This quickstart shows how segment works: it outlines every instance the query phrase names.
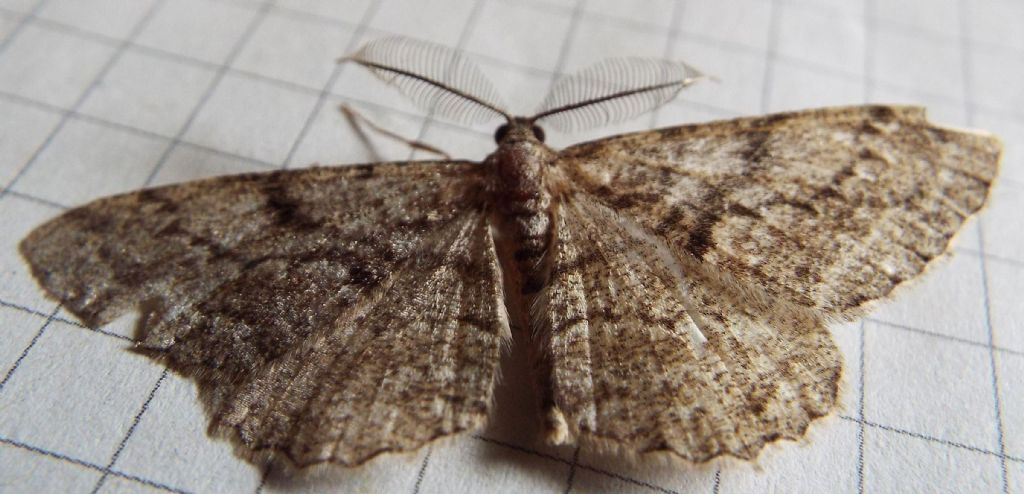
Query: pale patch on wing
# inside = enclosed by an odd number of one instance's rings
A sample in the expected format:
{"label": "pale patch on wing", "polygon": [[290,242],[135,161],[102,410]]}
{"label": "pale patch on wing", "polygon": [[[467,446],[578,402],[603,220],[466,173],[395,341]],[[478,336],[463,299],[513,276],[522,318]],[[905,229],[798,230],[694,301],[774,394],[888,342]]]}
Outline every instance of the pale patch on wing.
{"label": "pale patch on wing", "polygon": [[300,465],[330,461],[354,466],[382,452],[412,450],[437,437],[481,427],[489,409],[502,341],[509,337],[501,290],[501,277],[487,222],[486,199],[481,193],[485,178],[478,164],[437,162],[385,164],[233,176],[141,191],[100,200],[68,212],[35,230],[20,246],[35,275],[48,292],[93,327],[132,310],[142,311],[139,327],[142,350],[197,381],[217,431],[236,431],[241,453],[250,456],[283,456]]}
{"label": "pale patch on wing", "polygon": [[[628,453],[669,452],[689,461],[701,462],[723,455],[754,459],[766,443],[782,438],[798,439],[812,420],[830,412],[835,405],[842,359],[821,319],[806,310],[785,311],[765,303],[767,297],[755,297],[692,257],[679,258],[673,267],[653,242],[622,217],[587,194],[568,194],[561,199],[556,215],[556,233],[549,285],[540,293],[533,317],[550,357],[554,414],[563,419],[566,433],[562,443],[578,439]],[[703,335],[704,342],[691,337],[693,331]]]}
{"label": "pale patch on wing", "polygon": [[965,220],[983,206],[997,170],[1002,145],[991,135],[940,128],[927,122],[920,108],[878,106],[824,109],[749,118],[624,135],[573,146],[561,154],[567,181],[665,240],[678,256],[689,255],[745,284],[755,286],[772,296],[834,316],[849,317],[867,302],[889,295],[893,288],[921,272],[929,261],[945,252],[950,241]]}

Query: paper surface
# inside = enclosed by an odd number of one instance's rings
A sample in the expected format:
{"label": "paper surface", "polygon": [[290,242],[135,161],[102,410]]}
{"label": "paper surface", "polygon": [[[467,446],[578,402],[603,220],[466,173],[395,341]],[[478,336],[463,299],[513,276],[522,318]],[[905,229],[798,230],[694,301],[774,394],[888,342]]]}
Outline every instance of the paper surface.
{"label": "paper surface", "polygon": [[[809,0],[652,1],[572,0],[383,1],[75,0],[0,0],[0,288],[0,492],[702,492],[1024,492],[1024,164],[1024,4],[1010,0],[813,1]],[[442,442],[407,457],[383,457],[358,470],[326,469],[311,477],[287,479],[235,459],[227,442],[211,440],[191,383],[130,352],[131,317],[94,332],[81,327],[38,289],[16,251],[17,242],[32,228],[70,206],[113,193],[212,175],[374,160],[335,108],[345,101],[390,130],[437,145],[456,157],[480,159],[493,149],[492,128],[467,128],[428,119],[358,67],[337,67],[333,60],[372,38],[394,33],[457,46],[474,55],[517,113],[537,105],[555,76],[607,57],[630,55],[682,59],[721,80],[686,89],[679,100],[648,116],[614,128],[548,139],[556,147],[616,132],[806,107],[874,102],[924,104],[934,122],[995,131],[1007,144],[1002,173],[989,210],[964,230],[951,257],[862,321],[832,328],[847,360],[843,407],[838,416],[817,422],[804,443],[770,447],[756,465],[729,462],[701,467],[634,465],[585,450],[541,446],[521,354],[508,355],[491,428],[478,434]],[[375,141],[383,159],[407,159],[409,150],[386,141]]]}

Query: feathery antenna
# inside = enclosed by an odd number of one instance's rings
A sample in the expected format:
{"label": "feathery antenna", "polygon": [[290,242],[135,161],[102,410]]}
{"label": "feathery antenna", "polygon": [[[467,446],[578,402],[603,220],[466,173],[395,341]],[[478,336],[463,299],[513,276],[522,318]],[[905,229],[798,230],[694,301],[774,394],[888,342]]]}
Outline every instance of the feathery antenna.
{"label": "feathery antenna", "polygon": [[580,130],[623,121],[655,109],[670,101],[684,88],[707,76],[688,64],[662,60],[630,57],[608,59],[558,80],[542,104],[540,110],[531,120],[542,120],[560,131]]}
{"label": "feathery antenna", "polygon": [[504,111],[497,91],[481,70],[464,55],[458,51],[436,44],[396,36],[379,39],[368,43],[351,55],[342,58],[338,62],[351,61],[367,68],[380,79],[395,87],[423,109],[453,120],[469,124],[477,124],[500,116],[511,122],[512,117]]}

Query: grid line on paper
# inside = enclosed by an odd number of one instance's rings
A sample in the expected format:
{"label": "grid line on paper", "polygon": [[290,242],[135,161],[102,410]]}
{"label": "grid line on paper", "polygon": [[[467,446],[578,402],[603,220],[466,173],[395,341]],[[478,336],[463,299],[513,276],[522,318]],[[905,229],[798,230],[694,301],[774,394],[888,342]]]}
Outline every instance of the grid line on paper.
{"label": "grid line on paper", "polygon": [[[93,123],[105,127],[152,138],[158,140],[172,142],[173,138],[155,132],[130,125],[70,110],[64,110],[49,104],[0,90],[0,97],[63,114],[68,115],[72,118]],[[281,164],[268,161],[197,143],[184,140],[179,140],[179,145],[242,161],[268,169],[279,169]],[[341,97],[345,100],[372,107],[398,115],[409,116],[414,116],[405,111],[384,107],[375,103],[360,99],[348,97]],[[443,124],[447,128],[470,135],[482,135],[479,131],[447,122],[436,122]],[[65,208],[70,207],[40,198],[32,197],[36,200],[43,201]],[[21,193],[13,189],[8,189],[8,194],[16,194]],[[252,78],[266,80],[263,76],[258,76]],[[309,88],[302,87],[302,91],[310,91]],[[244,72],[237,72],[243,76],[249,74]]]}
{"label": "grid line on paper", "polygon": [[[304,11],[284,5],[275,4],[271,6],[275,13],[279,13],[297,19],[322,23],[336,26],[348,29],[353,31],[357,31],[361,29],[366,30],[368,27],[366,21],[369,19],[364,19],[359,22],[355,23],[342,19],[327,17]],[[369,7],[369,11],[376,12],[379,8],[380,3],[374,2],[370,2]]]}
{"label": "grid line on paper", "polygon": [[138,412],[134,417],[132,422],[127,432],[118,445],[111,457],[101,476],[97,481],[92,491],[92,494],[98,493],[108,478],[110,471],[114,466],[122,453],[129,440],[130,440],[143,416],[148,409],[157,392],[168,375],[169,370],[165,368],[162,372],[142,404]]}
{"label": "grid line on paper", "polygon": [[46,331],[53,321],[55,316],[60,309],[57,305],[46,319],[29,343],[20,354],[13,364],[6,372],[2,380],[0,380],[0,392],[1,394],[6,385],[18,369],[22,363]]}
{"label": "grid line on paper", "polygon": [[560,77],[564,74],[568,61],[569,54],[572,47],[573,40],[579,27],[583,14],[587,0],[575,0],[573,8],[569,15],[569,23],[566,31],[559,46],[558,56],[549,79],[548,89],[551,89]]}
{"label": "grid line on paper", "polygon": [[[221,65],[152,47],[130,43],[129,47],[136,51],[154,57],[172,60],[199,67],[218,69],[225,69],[228,73],[248,79],[261,81],[296,91],[319,96],[323,92],[323,88],[315,88],[299,83],[285,80],[239,68]],[[68,113],[75,117],[162,139],[169,139],[168,136],[122,123],[114,122],[98,117],[58,107],[52,104],[0,90],[0,96],[9,99],[63,113]],[[67,31],[67,26],[58,22],[37,18],[36,23],[61,32],[69,32],[87,39],[98,38],[105,44],[112,44],[114,40],[95,33]],[[378,103],[331,92],[328,90],[326,96],[335,97],[410,117],[422,116],[399,109],[383,106]],[[222,154],[255,161],[270,167],[276,167],[277,165],[250,157],[243,157],[230,152],[182,140],[182,144],[206,149]],[[434,121],[446,128],[479,135],[480,131],[460,124],[446,121]]]}
{"label": "grid line on paper", "polygon": [[426,472],[432,452],[432,446],[427,446],[427,451],[423,459],[417,472],[412,494],[419,494]]}
{"label": "grid line on paper", "polygon": [[22,305],[9,302],[0,299],[0,306],[10,308],[41,317],[46,318],[52,317],[53,321],[70,325],[82,329],[127,341],[136,341],[128,337],[115,333],[107,331],[101,328],[90,328],[76,321],[57,316],[56,315],[59,311],[60,307],[58,306],[56,311],[51,315]]}
{"label": "grid line on paper", "polygon": [[262,470],[260,476],[260,481],[255,490],[254,489],[254,494],[262,494],[266,486],[269,479],[273,472],[273,464],[267,464]]}
{"label": "grid line on paper", "polygon": [[[36,160],[99,84],[107,75],[111,69],[127,50],[131,40],[135,39],[166,0],[154,0],[124,40],[119,42],[117,48],[92,81],[76,100],[69,110],[63,113],[62,118],[26,163],[0,192],[0,200],[7,192]],[[129,429],[110,459],[107,467],[99,467],[102,473],[92,490],[93,493],[99,492],[112,472],[113,467],[156,393],[167,376],[169,370],[165,369],[135,416]],[[59,311],[59,305],[54,311],[4,379],[4,384],[11,376]],[[237,54],[254,29],[261,16],[257,15],[236,45],[232,55]],[[216,78],[182,130],[186,129],[219,80]],[[165,159],[175,146],[173,139],[161,159]],[[144,483],[156,486],[161,484],[142,479]],[[155,175],[155,170],[146,180],[147,186]],[[33,450],[43,451],[37,447]]]}
{"label": "grid line on paper", "polygon": [[[862,75],[857,73],[822,65],[814,62],[790,57],[776,53],[775,58],[795,66],[848,79],[852,81],[861,81]],[[69,33],[110,44],[115,44],[119,41],[102,34],[81,30],[61,22],[40,18],[32,18],[35,24],[61,30]],[[752,47],[675,29],[676,35],[682,38],[705,42],[710,42],[725,49],[748,54],[758,54],[762,52]],[[155,48],[131,43],[130,48],[140,51],[206,67],[218,68],[218,64]],[[915,87],[907,87],[884,81],[872,82],[881,87],[905,90],[939,101],[959,104],[960,100],[947,95],[929,92],[927,88]],[[238,68],[228,67],[229,73],[260,79],[271,83],[284,84],[301,91],[318,93],[319,89],[288,81],[278,79]],[[584,12],[584,18],[593,17],[615,22],[626,27],[647,30],[666,30],[664,26],[642,23],[614,16]],[[543,69],[522,65],[481,54],[472,54],[476,58],[520,70],[527,73],[549,73]],[[984,111],[1020,122],[1024,122],[1024,113],[1018,113],[1010,109],[985,107]],[[305,12],[304,17],[314,18],[347,26],[351,24]],[[904,25],[889,25],[898,28],[905,34],[920,33]],[[277,6],[271,6],[272,11],[298,12],[293,9]],[[993,50],[1014,50],[1011,48],[996,45],[988,47]],[[696,101],[685,101],[688,105],[709,106]],[[734,113],[723,109],[718,109],[726,115],[734,115]],[[872,18],[872,22],[886,23],[883,19]],[[555,10],[566,11],[565,7],[554,6]],[[331,92],[330,96],[339,97],[345,96]],[[988,46],[983,43],[976,46]],[[451,124],[434,120],[439,123]],[[386,32],[377,29],[373,31]]]}
{"label": "grid line on paper", "polygon": [[865,409],[865,325],[863,321],[858,325],[858,343],[859,347],[858,354],[859,377],[858,382],[858,420],[857,443],[857,463],[856,467],[857,479],[857,491],[862,494],[865,492],[865,416],[864,418]]}
{"label": "grid line on paper", "polygon": [[266,18],[273,0],[263,0],[255,16],[251,19],[240,37],[235,43],[225,58],[207,87],[179,130],[151,170],[144,183],[147,187],[152,182],[168,160],[171,155],[182,141],[184,136],[221,82],[228,71],[229,67],[262,22]]}
{"label": "grid line on paper", "polygon": [[28,201],[47,206],[61,210],[69,209],[69,206],[57,203],[53,201],[17,191],[13,190],[9,190],[7,194],[8,196],[17,197]]}
{"label": "grid line on paper", "polygon": [[[317,96],[313,109],[305,121],[299,133],[287,153],[279,168],[284,169],[289,167],[296,153],[323,107],[335,83],[342,73],[347,64],[336,63],[324,86]],[[360,23],[353,29],[351,38],[344,51],[346,54],[355,50],[357,43],[361,42],[368,24],[379,8],[379,2],[370,2],[361,19]]]}
{"label": "grid line on paper", "polygon": [[[1002,51],[1012,56],[1024,56],[1024,50],[1018,47],[1006,45],[975,39],[968,33],[964,36],[949,33],[907,23],[875,16],[872,11],[865,11],[863,15],[865,21],[890,27],[904,33],[912,35],[917,38],[936,40],[961,41],[971,45],[983,47],[990,51]],[[832,4],[817,3],[812,0],[783,0],[792,5],[835,15],[837,9]],[[967,19],[968,12],[964,9],[962,3],[957,4],[958,17],[961,22]],[[1013,1],[1011,0],[995,0],[999,1]]]}
{"label": "grid line on paper", "polygon": [[[677,492],[654,484],[606,470],[601,468],[581,463],[577,463],[577,468],[589,471],[618,480],[655,491],[661,492],[665,494],[678,494]],[[512,450],[566,465],[570,465],[571,461],[553,455],[517,445],[478,435],[472,437],[483,442],[500,446]]]}
{"label": "grid line on paper", "polygon": [[[674,0],[669,24],[670,28],[666,35],[666,41],[663,50],[663,58],[667,60],[674,60],[675,45],[678,39],[679,31],[676,27],[681,21],[685,8],[687,0]],[[658,107],[651,111],[647,126],[653,130],[656,126],[662,107]]]}
{"label": "grid line on paper", "polygon": [[62,461],[67,463],[99,472],[104,473],[152,487],[161,490],[178,494],[188,494],[186,491],[161,483],[115,470],[108,469],[96,464],[59,453],[34,446],[18,441],[11,439],[0,437],[0,443],[28,451]]}
{"label": "grid line on paper", "polygon": [[[993,342],[994,338],[991,320],[988,281],[988,270],[984,256],[979,256],[979,266],[982,276],[982,286],[985,303],[985,323],[988,339],[988,355],[991,368],[994,414],[997,436],[997,443],[999,450],[1003,494],[1009,494],[1009,485],[1006,458],[1006,450],[1001,400],[998,382],[999,376]],[[984,240],[981,222],[978,222],[979,240],[982,252],[984,250]]]}
{"label": "grid line on paper", "polygon": [[[964,252],[972,253],[976,255],[985,257],[988,261],[992,261],[1013,266],[1020,268],[1024,268],[1024,261],[1009,258],[986,252],[983,252],[965,249]],[[1011,185],[1024,191],[1024,185],[1020,185],[1016,183],[1012,183],[1011,179],[1002,179],[1002,186]],[[1000,347],[996,347],[997,351]]]}
{"label": "grid line on paper", "polygon": [[[994,334],[991,315],[991,301],[989,295],[988,267],[984,256],[980,255],[978,266],[981,274],[982,290],[984,301],[984,320],[988,341],[988,352],[991,374],[991,382],[998,451],[1000,458],[1000,470],[1003,494],[1009,494],[1009,483],[1006,459],[1006,446],[1002,410],[1002,403],[999,387],[999,376],[994,348]],[[962,71],[963,79],[965,112],[968,125],[974,125],[974,115],[972,75],[973,67],[972,49],[968,35],[968,16],[966,0],[959,0],[957,4],[960,20],[959,24]],[[978,221],[976,225],[978,236],[979,250],[984,254],[985,250],[985,240],[982,222]]]}
{"label": "grid line on paper", "polygon": [[10,44],[21,32],[31,19],[33,19],[36,13],[40,11],[44,5],[49,1],[47,0],[38,0],[31,10],[26,14],[22,15],[16,25],[12,30],[0,43],[0,54],[3,54],[6,49]]}
{"label": "grid line on paper", "polygon": [[[77,111],[99,85],[126,51],[130,40],[139,35],[148,22],[165,0],[152,0],[150,7],[133,28],[130,34],[123,41],[119,42],[115,50],[84,90],[79,95],[70,108],[71,111]],[[65,113],[57,124],[51,131],[28,160],[0,190],[0,200],[4,197],[8,192],[38,159],[70,120],[70,113]]]}
{"label": "grid line on paper", "polygon": [[[54,112],[72,118],[96,124],[100,126],[158,140],[170,142],[172,138],[155,132],[131,125],[113,121],[72,110],[64,109],[47,103],[4,91],[0,91],[0,97],[12,101]],[[276,168],[275,164],[258,159],[244,156],[224,150],[200,144],[182,141],[181,145],[203,150],[207,152],[234,159],[247,161],[266,168]],[[7,194],[19,194],[17,190],[9,189]],[[58,204],[51,201],[50,204]],[[68,208],[64,204],[62,208]],[[38,198],[34,198],[38,200],[45,200]]]}
{"label": "grid line on paper", "polygon": [[767,113],[769,109],[778,46],[779,28],[782,5],[780,0],[770,0],[770,14],[768,28],[768,38],[766,42],[766,49],[764,54],[765,60],[765,64],[761,87],[760,106],[761,113]]}
{"label": "grid line on paper", "polygon": [[577,445],[574,450],[569,468],[565,489],[563,491],[564,494],[568,494],[572,492],[574,485],[574,481],[578,464],[580,450],[580,446]]}
{"label": "grid line on paper", "polygon": [[[958,337],[935,332],[924,329],[894,323],[869,317],[862,320],[891,328],[892,328],[936,338],[968,345],[988,349],[990,348],[995,351],[1012,355],[1024,356],[1024,351],[1019,351],[1014,349],[1002,347]],[[979,259],[984,256],[978,255]]]}
{"label": "grid line on paper", "polygon": [[1024,458],[1008,455],[978,447],[958,442],[932,436],[909,430],[882,424],[868,420],[861,420],[854,417],[843,415],[838,415],[840,419],[850,422],[862,424],[869,427],[887,432],[906,436],[954,448],[961,449],[988,456],[1018,463],[1024,463]]}
{"label": "grid line on paper", "polygon": [[[6,307],[44,318],[52,317],[49,313],[37,310],[27,306],[6,301],[0,299],[0,306]],[[67,322],[67,321],[56,316],[54,319],[63,322]],[[84,325],[72,323],[80,327],[84,327]]]}

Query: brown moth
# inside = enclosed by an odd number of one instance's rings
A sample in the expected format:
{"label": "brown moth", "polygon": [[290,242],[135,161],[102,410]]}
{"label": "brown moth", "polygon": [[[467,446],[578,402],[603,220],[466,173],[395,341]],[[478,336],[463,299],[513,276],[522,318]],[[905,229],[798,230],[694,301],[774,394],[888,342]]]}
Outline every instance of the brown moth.
{"label": "brown moth", "polygon": [[962,223],[985,204],[1001,153],[1000,141],[988,134],[934,126],[917,107],[869,106],[820,109],[660,129],[605,138],[556,151],[546,146],[540,124],[571,129],[619,121],[661,106],[701,75],[686,64],[640,59],[611,59],[557,82],[538,115],[513,118],[500,107],[495,89],[464,56],[442,47],[392,37],[371,43],[346,59],[364,66],[437,114],[469,121],[497,117],[507,120],[496,133],[497,149],[483,161],[414,161],[236,175],[149,189],[98,200],[59,216],[29,234],[20,249],[44,289],[92,328],[138,310],[139,349],[197,382],[214,431],[231,437],[248,459],[285,458],[298,467],[327,462],[356,466],[381,453],[415,450],[435,439],[483,427],[491,407],[499,360],[513,333],[530,347],[548,440],[557,444],[581,442],[628,455],[662,452],[696,463],[726,455],[753,460],[768,442],[801,437],[811,421],[836,409],[842,361],[825,323],[856,317],[868,302],[885,297],[944,253]]}

